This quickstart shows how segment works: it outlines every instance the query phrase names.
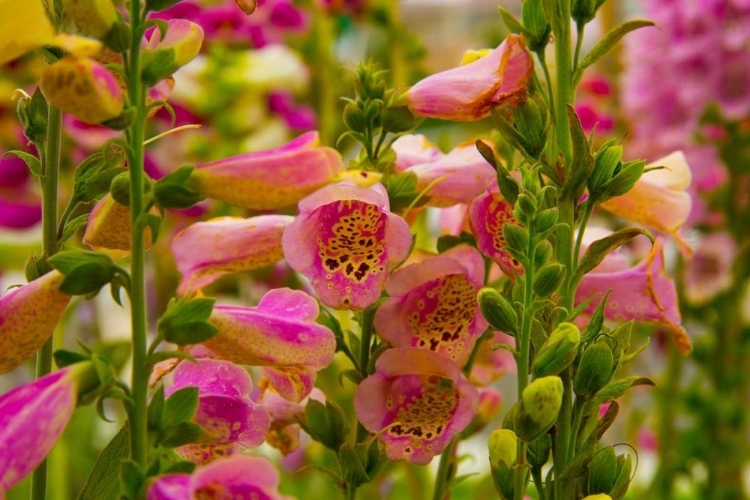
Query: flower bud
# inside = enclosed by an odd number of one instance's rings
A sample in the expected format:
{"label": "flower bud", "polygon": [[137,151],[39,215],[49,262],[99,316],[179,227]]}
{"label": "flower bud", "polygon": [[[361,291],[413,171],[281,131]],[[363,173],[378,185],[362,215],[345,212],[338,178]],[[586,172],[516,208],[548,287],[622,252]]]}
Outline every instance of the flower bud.
{"label": "flower bud", "polygon": [[543,6],[543,0],[525,0],[522,5],[522,18],[523,24],[530,34],[528,38],[529,48],[532,52],[538,52],[544,49],[548,42],[551,31],[551,27],[546,18]]}
{"label": "flower bud", "polygon": [[606,447],[597,452],[589,464],[588,471],[588,492],[592,494],[598,494],[610,493],[614,486],[617,479],[618,471],[618,467],[617,458],[613,447]]}
{"label": "flower bud", "polygon": [[551,375],[557,375],[570,365],[576,357],[581,335],[578,327],[572,323],[561,323],[543,345],[534,359],[532,367],[532,372],[535,378],[543,377]]}
{"label": "flower bud", "polygon": [[561,285],[566,275],[566,269],[560,262],[551,262],[544,265],[538,272],[534,278],[533,285],[534,292],[540,297],[545,298],[553,294]]}
{"label": "flower bud", "polygon": [[343,118],[344,123],[350,130],[359,132],[366,131],[367,125],[364,113],[355,103],[350,102],[344,107]]}
{"label": "flower bud", "polygon": [[[518,132],[525,140],[522,144],[528,155],[534,158],[538,158],[546,145],[548,128],[546,119],[547,115],[546,110],[535,99],[530,98],[513,110],[513,124]],[[524,5],[530,1],[531,0],[525,0]]]}
{"label": "flower bud", "polygon": [[536,245],[535,252],[535,260],[534,258],[535,267],[539,268],[552,259],[553,249],[551,243],[547,240],[542,240]]}
{"label": "flower bud", "polygon": [[525,253],[528,251],[529,239],[528,231],[523,227],[510,223],[505,223],[502,230],[503,236],[509,247],[519,252]]}
{"label": "flower bud", "polygon": [[530,465],[535,468],[540,468],[547,464],[552,445],[552,439],[549,433],[547,433],[528,443],[527,450],[527,459]]}
{"label": "flower bud", "polygon": [[518,213],[518,218],[522,221],[526,221],[531,220],[531,217],[536,213],[537,207],[537,203],[532,197],[527,194],[520,194],[516,202],[515,208]]}
{"label": "flower bud", "polygon": [[514,497],[514,478],[513,467],[517,458],[518,441],[514,432],[507,429],[499,429],[492,432],[490,435],[488,444],[492,478],[496,490],[502,499],[509,500]]}
{"label": "flower bud", "polygon": [[381,126],[386,132],[399,133],[407,132],[415,128],[420,123],[420,119],[415,116],[407,106],[389,106],[384,109],[381,114]]}
{"label": "flower bud", "polygon": [[182,19],[169,20],[166,35],[161,34],[160,30],[155,30],[152,34],[147,47],[143,54],[143,69],[142,78],[146,84],[153,85],[169,76],[196,57],[200,51],[204,37],[204,33],[201,25]]}
{"label": "flower bud", "polygon": [[478,301],[482,314],[492,327],[500,331],[511,334],[517,331],[518,318],[516,312],[508,301],[494,289],[486,287],[480,290],[478,294]]}
{"label": "flower bud", "polygon": [[588,180],[588,186],[590,191],[595,192],[605,183],[611,179],[619,164],[620,167],[623,151],[623,147],[618,145],[604,148],[597,153],[594,168],[591,175]]}
{"label": "flower bud", "polygon": [[559,212],[557,208],[551,208],[540,211],[536,216],[534,222],[535,228],[538,233],[542,233],[549,230],[557,223]]}
{"label": "flower bud", "polygon": [[640,179],[644,172],[645,164],[644,160],[636,160],[624,164],[617,174],[609,181],[602,185],[600,195],[599,192],[597,198],[603,200],[607,200],[614,197],[623,195],[632,189],[636,182]]}
{"label": "flower bud", "polygon": [[63,6],[66,12],[78,27],[85,33],[92,36],[97,39],[102,40],[118,21],[117,11],[112,0],[63,0]]}
{"label": "flower bud", "polygon": [[586,398],[591,397],[604,387],[610,379],[612,374],[614,362],[612,351],[605,342],[595,342],[587,347],[582,356],[574,380],[573,387],[574,391],[579,397]]}
{"label": "flower bud", "polygon": [[546,377],[538,378],[531,382],[524,390],[522,394],[523,410],[531,419],[535,423],[542,427],[549,428],[555,422],[562,403],[563,389],[562,380],[556,376],[548,376]]}
{"label": "flower bud", "polygon": [[72,114],[85,123],[94,124],[101,123],[119,116],[123,110],[123,100],[121,90],[114,76],[102,65],[90,59],[68,56],[46,68],[40,82],[40,87],[43,94],[51,104],[66,113]]}

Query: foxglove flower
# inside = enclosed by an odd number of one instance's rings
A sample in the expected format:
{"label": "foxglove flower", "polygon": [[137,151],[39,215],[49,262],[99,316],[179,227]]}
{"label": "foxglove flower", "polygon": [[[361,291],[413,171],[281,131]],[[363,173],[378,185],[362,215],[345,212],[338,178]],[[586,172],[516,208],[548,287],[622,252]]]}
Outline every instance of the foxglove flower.
{"label": "foxglove flower", "polygon": [[0,497],[35,469],[56,443],[75,410],[78,393],[90,389],[92,384],[98,382],[95,369],[91,363],[78,363],[49,374],[0,396]]}
{"label": "foxglove flower", "polygon": [[[130,208],[115,201],[110,192],[98,201],[90,213],[83,239],[83,243],[96,250],[107,251],[117,256],[123,256],[129,254],[131,249],[131,215]],[[145,247],[148,248],[152,245],[151,230],[147,228],[144,237]]]}
{"label": "foxglove flower", "polygon": [[427,140],[426,136],[419,134],[407,134],[400,137],[392,143],[392,148],[396,155],[396,170],[400,172],[405,170],[415,165],[434,162],[445,156],[436,145]]}
{"label": "foxglove flower", "polygon": [[143,52],[143,77],[145,81],[152,85],[168,77],[195,58],[200,51],[203,42],[204,34],[202,26],[184,19],[172,19],[167,22],[167,32],[163,35],[160,29],[155,29],[146,43]]}
{"label": "foxglove flower", "polygon": [[259,210],[271,210],[281,208],[296,202],[327,183],[330,177],[345,168],[339,153],[335,149],[319,146],[319,136],[317,132],[309,132],[278,148],[271,150],[241,155],[198,166],[191,176],[191,180],[205,196],[227,202],[238,206]]}
{"label": "foxglove flower", "polygon": [[61,319],[72,297],[59,291],[58,287],[65,277],[57,271],[52,271],[33,281],[12,290],[0,299],[0,374],[10,371],[32,356],[51,336],[55,328]]}
{"label": "foxglove flower", "polygon": [[420,347],[444,354],[461,367],[466,363],[478,338],[488,326],[478,307],[477,294],[484,282],[485,267],[483,258],[477,250],[466,245],[461,245],[418,263],[409,265],[398,270],[389,277],[386,288],[390,298],[379,307],[374,318],[375,329],[379,336],[395,347]]}
{"label": "foxglove flower", "polygon": [[[691,182],[691,171],[682,152],[675,152],[667,156],[647,165],[646,171],[630,191],[623,195],[610,199],[599,205],[601,208],[625,219],[671,235],[676,239],[685,253],[689,254],[692,250],[679,234],[679,230],[688,218],[691,208],[691,197],[686,191]],[[648,170],[656,167],[664,167],[656,170]]]}
{"label": "foxglove flower", "polygon": [[337,309],[361,310],[371,305],[379,298],[390,270],[409,255],[412,239],[408,224],[400,217],[389,212],[389,200],[384,187],[379,183],[367,189],[344,183],[326,186],[299,203],[300,216],[287,228],[282,240],[287,261],[290,266],[308,278],[317,296],[325,305]]}
{"label": "foxglove flower", "polygon": [[507,276],[514,280],[516,275],[523,272],[522,266],[507,250],[507,244],[503,235],[503,224],[508,223],[517,223],[516,218],[512,215],[513,205],[505,200],[496,185],[492,185],[487,191],[472,202],[469,208],[469,219],[471,228],[477,242],[477,248],[485,255],[491,258]]}
{"label": "foxglove flower", "polygon": [[524,102],[527,95],[527,86],[533,74],[533,58],[526,48],[522,37],[511,33],[497,49],[469,64],[432,75],[415,84],[406,94],[408,105],[416,115],[456,121],[474,121],[488,116],[493,108],[507,104],[514,105]]}
{"label": "foxglove flower", "polygon": [[262,444],[270,427],[271,419],[266,409],[251,400],[252,381],[246,370],[230,362],[210,359],[199,359],[197,363],[181,362],[174,371],[174,383],[165,392],[166,397],[185,387],[196,386],[199,391],[199,402],[194,419],[203,428],[204,432],[197,442],[179,448],[177,452],[199,463],[205,463],[227,454],[226,449],[236,444],[246,448],[253,448]]}
{"label": "foxglove flower", "polygon": [[[590,272],[584,276],[576,292],[576,303],[580,302],[593,295],[600,296],[611,290],[605,309],[605,318],[617,321],[627,321],[632,320],[657,324],[668,330],[677,349],[683,354],[689,353],[692,347],[690,337],[682,326],[678,304],[675,283],[665,272],[662,242],[658,237],[647,257],[634,267],[602,272]],[[583,311],[591,315],[599,303],[595,300]]]}
{"label": "foxglove flower", "polygon": [[62,59],[46,68],[40,81],[40,89],[50,103],[64,112],[72,114],[82,121],[90,124],[101,123],[119,116],[123,109],[123,99],[121,90],[115,77],[102,65],[92,59],[69,56]]}
{"label": "foxglove flower", "polygon": [[[282,236],[284,231],[295,218],[276,214],[249,218],[223,217],[190,225],[173,239],[171,246],[177,268],[182,275],[177,294],[182,295],[193,292],[212,283],[225,274],[241,271],[249,271],[273,264],[283,259]],[[200,252],[194,251],[197,247],[205,250]]]}
{"label": "foxglove flower", "polygon": [[[495,178],[496,172],[478,151],[473,141],[456,147],[446,155],[438,152],[439,156],[434,155],[430,146],[420,147],[419,142],[403,135],[393,145],[397,158],[396,164],[397,170],[415,173],[417,177],[417,193],[422,191],[442,177],[442,180],[433,185],[426,194],[429,198],[428,206],[447,207],[462,203],[468,203],[484,192],[489,181]],[[420,156],[428,157],[419,163]],[[429,144],[423,137],[422,144]],[[405,141],[401,145],[398,141]]]}
{"label": "foxglove flower", "polygon": [[279,479],[278,472],[266,458],[240,455],[233,455],[196,469],[192,475],[185,473],[168,474],[158,477],[149,487],[146,496],[147,500],[191,500],[207,498],[223,499],[295,500],[291,497],[284,496],[278,493]]}
{"label": "foxglove flower", "polygon": [[454,436],[468,425],[476,412],[479,400],[477,389],[463,376],[459,367],[444,355],[420,348],[406,347],[388,349],[377,360],[375,373],[361,382],[356,391],[354,404],[357,417],[367,430],[379,433],[379,437],[384,444],[386,454],[390,460],[407,460],[415,464],[424,465],[430,462],[434,456],[440,454]]}
{"label": "foxglove flower", "polygon": [[261,300],[257,307],[215,306],[210,321],[219,328],[218,333],[203,344],[221,358],[239,364],[261,366],[271,385],[285,398],[294,401],[299,401],[311,391],[316,372],[330,364],[333,358],[336,342],[332,331],[314,322],[319,312],[318,302],[304,292],[284,288],[271,290]]}
{"label": "foxglove flower", "polygon": [[326,399],[324,393],[317,388],[313,388],[309,395],[299,403],[287,400],[272,389],[267,388],[259,401],[268,411],[271,418],[271,426],[265,441],[271,446],[278,449],[283,455],[287,455],[298,449],[300,442],[300,431],[299,418],[304,417],[306,404],[311,399],[324,403]]}

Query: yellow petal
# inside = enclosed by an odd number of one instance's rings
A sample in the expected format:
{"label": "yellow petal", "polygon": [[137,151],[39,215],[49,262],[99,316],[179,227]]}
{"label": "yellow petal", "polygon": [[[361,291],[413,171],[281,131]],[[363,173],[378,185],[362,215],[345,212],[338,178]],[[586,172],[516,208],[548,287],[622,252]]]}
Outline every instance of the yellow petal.
{"label": "yellow petal", "polygon": [[49,44],[53,41],[55,35],[54,30],[41,0],[0,0],[0,25],[0,65],[13,60],[38,47]]}
{"label": "yellow petal", "polygon": [[90,38],[76,35],[66,34],[59,34],[54,37],[50,44],[74,55],[81,57],[92,57],[98,55],[102,48],[102,43],[97,40]]}

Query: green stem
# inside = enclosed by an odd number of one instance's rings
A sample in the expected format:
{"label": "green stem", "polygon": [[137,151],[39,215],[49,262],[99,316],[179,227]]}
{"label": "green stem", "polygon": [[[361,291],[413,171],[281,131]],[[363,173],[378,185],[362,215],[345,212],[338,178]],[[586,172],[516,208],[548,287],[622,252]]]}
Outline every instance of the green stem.
{"label": "green stem", "polygon": [[555,66],[557,95],[556,104],[556,116],[555,114],[558,144],[568,165],[572,157],[572,142],[566,105],[573,105],[572,84],[571,47],[570,14],[571,10],[570,0],[559,0],[559,5],[561,18],[552,23],[555,39]]}
{"label": "green stem", "polygon": [[542,472],[540,468],[532,468],[532,472],[531,472],[539,499],[540,500],[546,500],[546,497],[544,489],[544,483],[541,472]]}
{"label": "green stem", "polygon": [[148,384],[147,361],[147,340],[145,274],[145,246],[144,229],[141,219],[144,209],[144,163],[145,89],[141,80],[141,55],[140,51],[141,31],[141,0],[131,0],[130,8],[132,34],[128,68],[128,92],[131,105],[135,112],[135,119],[128,132],[128,137],[130,149],[129,154],[131,229],[131,313],[133,370],[131,386],[133,403],[133,409],[130,415],[130,457],[144,469],[148,466],[147,403]]}
{"label": "green stem", "polygon": [[441,455],[432,500],[445,500],[446,497],[449,491],[449,484],[454,472],[454,463],[455,453],[458,443],[458,438],[454,437],[445,449]]}
{"label": "green stem", "polygon": [[336,64],[332,54],[334,26],[332,20],[323,9],[316,7],[314,14],[311,35],[314,53],[313,78],[313,92],[315,96],[316,111],[321,144],[329,146],[335,145],[339,118],[337,110],[338,98],[336,94]]}
{"label": "green stem", "polygon": [[585,24],[580,24],[576,23],[577,31],[577,35],[573,65],[573,70],[577,69],[581,52],[584,35],[585,28]]}
{"label": "green stem", "polygon": [[[360,373],[364,379],[368,376],[368,369],[372,339],[374,317],[378,307],[369,307],[362,312],[361,321],[361,331],[360,342],[359,363]],[[356,444],[364,441],[370,433],[357,421]]]}
{"label": "green stem", "polygon": [[584,214],[579,227],[578,234],[576,239],[574,252],[572,257],[577,266],[578,261],[580,258],[580,252],[582,244],[584,232],[593,211],[594,205],[588,202],[587,202]]}
{"label": "green stem", "polygon": [[[48,109],[48,119],[46,140],[42,160],[42,177],[41,181],[42,197],[42,232],[43,252],[48,258],[58,252],[57,223],[58,181],[62,124],[62,112],[50,105]],[[31,480],[31,500],[44,500],[47,495],[47,484],[48,468],[47,459],[44,459],[34,471]],[[52,369],[53,338],[51,336],[38,352],[36,359],[36,378],[40,378],[50,373]]]}
{"label": "green stem", "polygon": [[550,112],[553,120],[556,120],[556,113],[554,91],[553,92],[552,80],[546,60],[545,50],[541,50],[536,53],[541,65],[545,78],[547,87],[549,107]]}

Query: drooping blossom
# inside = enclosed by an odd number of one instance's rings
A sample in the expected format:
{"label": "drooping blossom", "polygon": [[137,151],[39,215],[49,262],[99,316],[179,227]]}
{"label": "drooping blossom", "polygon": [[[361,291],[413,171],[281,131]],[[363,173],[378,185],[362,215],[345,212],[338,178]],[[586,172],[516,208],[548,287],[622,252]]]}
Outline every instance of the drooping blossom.
{"label": "drooping blossom", "polygon": [[406,94],[408,105],[415,114],[428,117],[457,121],[474,121],[488,116],[493,108],[507,104],[514,105],[524,102],[527,95],[527,86],[533,74],[533,58],[526,48],[522,37],[511,33],[502,44],[485,56],[469,64],[432,75],[415,84]]}
{"label": "drooping blossom", "polygon": [[225,274],[241,271],[249,271],[273,264],[283,259],[282,234],[295,217],[279,215],[266,215],[247,218],[223,217],[195,223],[189,226],[174,237],[171,246],[177,268],[182,275],[177,294],[182,295],[193,292],[212,283]]}
{"label": "drooping blossom", "polygon": [[35,469],[56,443],[75,410],[78,393],[88,390],[98,381],[94,367],[90,362],[75,364],[49,374],[32,382],[14,389],[0,396],[0,497]]}
{"label": "drooping blossom", "polygon": [[203,344],[221,358],[236,363],[262,367],[263,373],[277,392],[287,399],[298,402],[311,392],[316,372],[330,364],[333,358],[336,343],[333,333],[327,328],[314,322],[320,312],[317,301],[302,291],[281,288],[269,291],[256,307],[247,307],[216,305],[209,321],[219,328],[218,334]]}
{"label": "drooping blossom", "polygon": [[[123,256],[129,254],[131,247],[131,215],[130,208],[115,201],[110,192],[98,201],[90,213],[83,239],[83,243],[95,250],[108,251],[117,256]],[[152,245],[151,230],[147,228],[144,235],[144,242],[146,249]]]}
{"label": "drooping blossom", "polygon": [[389,200],[384,187],[380,183],[365,189],[346,183],[326,186],[299,203],[300,214],[284,233],[283,242],[285,256],[290,266],[308,278],[318,298],[327,306],[338,309],[361,310],[371,305],[379,298],[391,269],[408,256],[412,238],[408,225],[401,217],[389,212]]}
{"label": "drooping blossom", "polygon": [[271,426],[266,438],[266,443],[277,449],[285,456],[298,449],[300,444],[300,431],[299,418],[304,416],[307,402],[311,399],[324,403],[326,399],[325,394],[317,388],[313,388],[309,395],[299,403],[287,400],[271,388],[266,388],[259,401],[268,411],[271,418]]}
{"label": "drooping blossom", "polygon": [[250,394],[252,387],[252,381],[246,370],[228,361],[209,359],[199,359],[197,363],[181,362],[174,371],[174,383],[164,392],[167,397],[180,389],[193,386],[198,388],[199,403],[194,419],[205,430],[198,441],[178,448],[178,452],[198,463],[207,463],[221,456],[231,454],[233,444],[245,448],[254,448],[262,444],[271,424],[270,416],[264,407],[252,401]]}
{"label": "drooping blossom", "polygon": [[598,206],[625,219],[671,235],[676,239],[684,253],[689,254],[692,250],[679,234],[679,230],[688,218],[691,208],[691,198],[687,191],[692,179],[690,169],[682,152],[678,151],[646,165],[646,171],[631,190],[625,194],[606,201]]}
{"label": "drooping blossom", "polygon": [[395,347],[420,347],[444,354],[460,366],[464,365],[470,356],[477,338],[484,332],[488,325],[478,309],[477,294],[484,282],[485,267],[483,258],[477,250],[467,245],[460,245],[441,254],[401,268],[392,274],[387,281],[386,290],[390,297],[377,310],[374,320],[375,329],[379,336]]}
{"label": "drooping blossom", "polygon": [[64,112],[72,114],[82,121],[91,124],[99,123],[118,117],[122,112],[124,103],[121,90],[114,76],[102,65],[92,59],[73,56],[67,56],[46,68],[40,81],[40,89],[50,103]]}
{"label": "drooping blossom", "polygon": [[148,488],[146,500],[192,500],[210,498],[223,500],[238,499],[279,500],[294,500],[294,498],[278,494],[279,475],[274,466],[265,458],[240,455],[231,456],[197,468],[192,475],[185,473],[176,473],[159,476]]}
{"label": "drooping blossom", "polygon": [[524,272],[522,266],[507,250],[507,244],[503,235],[503,224],[508,223],[517,223],[516,218],[512,215],[513,205],[505,200],[496,184],[492,184],[485,193],[474,199],[469,208],[469,220],[471,228],[477,242],[477,248],[485,255],[491,258],[507,276],[514,280],[516,274]]}
{"label": "drooping blossom", "polygon": [[426,465],[447,446],[453,436],[464,429],[474,416],[479,400],[477,389],[464,377],[458,365],[444,355],[425,349],[409,347],[387,349],[377,360],[375,373],[361,382],[356,391],[354,403],[357,417],[367,430],[379,433],[379,439],[384,443],[386,456],[392,460],[406,460],[419,465]]}
{"label": "drooping blossom", "polygon": [[413,172],[417,177],[416,191],[420,192],[432,185],[426,194],[429,198],[428,206],[446,207],[461,203],[468,203],[484,192],[488,182],[494,178],[496,174],[492,166],[482,157],[472,140],[455,148],[447,154],[443,155],[422,136],[403,136],[394,142],[393,147],[397,157],[396,166],[398,171]]}
{"label": "drooping blossom", "polygon": [[[171,19],[166,22],[166,31],[164,35],[160,29],[153,30],[147,38],[143,51],[144,77],[148,80],[158,81],[170,75],[196,57],[200,51],[205,36],[201,26],[185,19]],[[159,78],[150,78],[158,74]],[[153,68],[149,65],[155,63]]]}
{"label": "drooping blossom", "polygon": [[10,371],[32,356],[51,336],[55,328],[61,319],[72,297],[59,291],[58,287],[65,277],[57,271],[52,271],[33,281],[11,290],[0,298],[0,374]]}
{"label": "drooping blossom", "polygon": [[[663,327],[669,332],[676,347],[683,355],[689,353],[692,347],[690,337],[681,325],[681,318],[678,305],[675,283],[667,274],[664,267],[663,245],[661,239],[657,238],[648,255],[635,266],[598,272],[590,272],[584,276],[576,292],[576,303],[592,296],[602,297],[608,290],[612,290],[609,296],[605,310],[605,317],[615,321],[630,321],[653,323]],[[584,311],[588,314],[592,314],[600,301],[594,299]]]}
{"label": "drooping blossom", "polygon": [[732,268],[737,256],[737,244],[731,236],[724,232],[710,234],[700,242],[696,252],[684,272],[684,291],[686,300],[690,303],[696,305],[702,305],[716,297],[717,295],[730,289],[734,283]]}
{"label": "drooping blossom", "polygon": [[327,183],[330,177],[345,168],[339,153],[332,148],[320,146],[318,132],[309,132],[278,148],[271,150],[241,155],[198,166],[194,171],[190,179],[205,196],[227,202],[238,206],[259,210],[269,210],[281,208],[296,202]]}

